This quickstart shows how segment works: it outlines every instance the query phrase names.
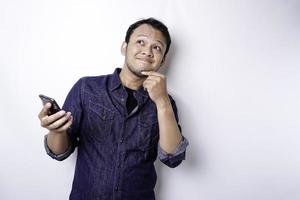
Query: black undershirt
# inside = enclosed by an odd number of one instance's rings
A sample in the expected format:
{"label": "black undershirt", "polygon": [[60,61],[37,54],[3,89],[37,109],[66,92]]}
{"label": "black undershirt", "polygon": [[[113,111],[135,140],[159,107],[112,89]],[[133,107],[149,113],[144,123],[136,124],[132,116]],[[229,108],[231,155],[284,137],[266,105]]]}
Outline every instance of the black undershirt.
{"label": "black undershirt", "polygon": [[126,106],[128,114],[130,114],[132,111],[137,105],[137,101],[134,96],[133,93],[136,90],[133,90],[129,88],[125,87],[125,88],[127,92],[128,96],[126,104]]}

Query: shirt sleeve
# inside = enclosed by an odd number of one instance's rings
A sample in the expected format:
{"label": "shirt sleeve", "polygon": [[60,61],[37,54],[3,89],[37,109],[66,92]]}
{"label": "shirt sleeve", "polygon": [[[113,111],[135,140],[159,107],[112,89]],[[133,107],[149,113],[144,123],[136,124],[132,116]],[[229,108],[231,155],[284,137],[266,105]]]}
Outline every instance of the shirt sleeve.
{"label": "shirt sleeve", "polygon": [[182,138],[180,142],[175,149],[171,154],[166,153],[160,146],[160,144],[158,144],[158,156],[159,160],[168,166],[172,168],[174,168],[178,166],[185,158],[186,149],[189,144],[188,140],[182,135],[182,131],[179,121],[176,104],[173,98],[169,95],[171,102],[174,114],[179,128]]}
{"label": "shirt sleeve", "polygon": [[168,166],[172,168],[173,168],[179,165],[182,161],[183,160],[185,160],[185,156],[186,148],[187,147],[189,143],[187,139],[182,136],[182,140],[181,141],[177,146],[175,150],[170,154],[166,153],[160,146],[158,143],[158,154],[159,160]]}
{"label": "shirt sleeve", "polygon": [[45,135],[44,140],[44,146],[47,153],[50,157],[56,160],[61,161],[69,157],[74,151],[78,144],[79,137],[78,137],[80,130],[80,125],[82,114],[82,94],[83,82],[83,78],[78,81],[77,81],[68,94],[62,108],[64,110],[67,112],[71,112],[73,119],[72,125],[70,127],[67,131],[67,133],[69,141],[69,145],[68,149],[64,153],[57,155],[53,153],[50,149],[47,144],[47,135]]}
{"label": "shirt sleeve", "polygon": [[52,158],[58,161],[62,161],[66,159],[68,157],[74,152],[75,148],[78,145],[74,142],[69,142],[69,146],[67,150],[64,153],[60,154],[54,154],[48,146],[47,141],[47,136],[49,135],[45,135],[44,138],[44,146],[47,154]]}

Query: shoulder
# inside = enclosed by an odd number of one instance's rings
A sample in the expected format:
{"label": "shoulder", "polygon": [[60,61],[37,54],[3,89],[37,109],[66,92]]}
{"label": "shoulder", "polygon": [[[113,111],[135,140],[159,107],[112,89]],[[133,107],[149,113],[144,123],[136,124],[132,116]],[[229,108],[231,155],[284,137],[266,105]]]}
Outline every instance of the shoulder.
{"label": "shoulder", "polygon": [[78,80],[76,84],[80,84],[81,85],[81,89],[89,91],[97,89],[104,88],[107,84],[107,82],[110,78],[111,74],[107,74],[109,75],[90,76],[86,76],[82,77]]}
{"label": "shoulder", "polygon": [[81,81],[85,83],[86,84],[92,84],[96,82],[97,83],[98,83],[104,80],[109,78],[112,75],[110,74],[106,75],[102,75],[94,76],[85,76],[80,78],[79,81]]}

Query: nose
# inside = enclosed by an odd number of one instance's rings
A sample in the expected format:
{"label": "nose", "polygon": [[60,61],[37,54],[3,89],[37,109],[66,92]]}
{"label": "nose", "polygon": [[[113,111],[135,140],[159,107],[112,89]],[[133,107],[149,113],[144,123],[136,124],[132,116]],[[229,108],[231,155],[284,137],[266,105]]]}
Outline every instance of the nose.
{"label": "nose", "polygon": [[145,47],[144,49],[143,47],[142,54],[147,57],[153,58],[153,53],[151,48],[149,47]]}

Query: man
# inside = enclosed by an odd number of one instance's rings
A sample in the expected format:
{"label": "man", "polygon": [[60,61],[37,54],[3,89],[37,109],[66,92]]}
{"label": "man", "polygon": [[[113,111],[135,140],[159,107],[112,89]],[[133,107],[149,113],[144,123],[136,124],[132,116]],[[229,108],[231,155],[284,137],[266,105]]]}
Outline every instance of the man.
{"label": "man", "polygon": [[121,47],[121,53],[126,57],[122,69],[117,68],[113,74],[94,77],[83,77],[73,86],[66,99],[62,111],[49,116],[47,114],[51,104],[46,104],[39,115],[41,126],[46,128],[50,131],[45,137],[45,147],[48,155],[57,160],[65,160],[78,146],[78,153],[72,189],[69,199],[99,199],[146,200],[155,199],[154,188],[156,181],[156,172],[154,166],[154,162],[158,156],[163,163],[172,168],[178,166],[185,158],[185,152],[188,142],[181,134],[175,102],[167,92],[166,80],[165,76],[157,72],[164,62],[171,43],[171,39],[167,27],[156,19],[150,18],[136,22],[129,27],[125,39]]}

